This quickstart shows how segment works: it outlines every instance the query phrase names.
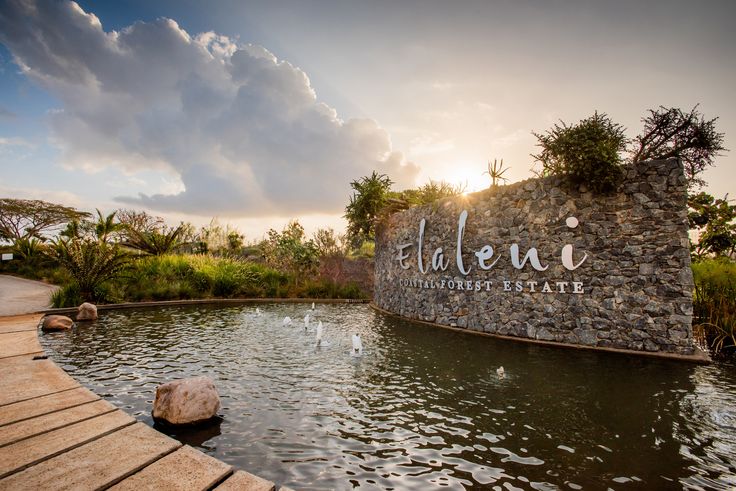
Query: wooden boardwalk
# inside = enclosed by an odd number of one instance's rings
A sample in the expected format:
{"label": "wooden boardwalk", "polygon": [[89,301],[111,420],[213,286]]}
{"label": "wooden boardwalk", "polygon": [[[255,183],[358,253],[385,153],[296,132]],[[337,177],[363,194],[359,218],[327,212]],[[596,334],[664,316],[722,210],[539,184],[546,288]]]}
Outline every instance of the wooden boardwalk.
{"label": "wooden boardwalk", "polygon": [[116,490],[236,490],[266,491],[276,489],[273,483],[232,467],[195,449],[170,438],[139,422],[83,387],[50,360],[41,358],[43,353],[37,334],[41,314],[0,317],[0,490],[48,489],[93,490],[110,488]]}

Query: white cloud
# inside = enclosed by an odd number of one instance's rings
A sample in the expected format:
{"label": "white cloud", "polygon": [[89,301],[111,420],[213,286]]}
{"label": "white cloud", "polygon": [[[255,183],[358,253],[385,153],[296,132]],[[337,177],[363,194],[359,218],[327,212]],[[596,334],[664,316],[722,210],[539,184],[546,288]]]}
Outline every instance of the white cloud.
{"label": "white cloud", "polygon": [[112,165],[126,172],[155,169],[171,172],[173,181],[181,182],[186,190],[177,194],[161,194],[124,197],[120,201],[164,211],[227,216],[256,216],[262,214],[293,214],[337,212],[346,204],[350,181],[378,169],[402,186],[411,185],[419,169],[392,150],[389,134],[371,119],[340,120],[334,109],[318,101],[306,74],[288,62],[278,59],[264,47],[238,44],[225,36],[209,32],[192,37],[170,19],[136,23],[118,32],[105,32],[98,18],[83,11],[76,3],[10,0],[0,13],[0,41],[8,47],[22,70],[62,102],[62,108],[49,115],[54,141],[63,149],[63,166],[93,170]]}

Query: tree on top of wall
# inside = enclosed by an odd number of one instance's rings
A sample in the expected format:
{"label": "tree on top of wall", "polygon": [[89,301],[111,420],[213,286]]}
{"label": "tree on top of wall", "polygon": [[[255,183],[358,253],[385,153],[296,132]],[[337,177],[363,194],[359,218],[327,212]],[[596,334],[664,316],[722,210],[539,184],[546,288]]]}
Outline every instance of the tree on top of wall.
{"label": "tree on top of wall", "polygon": [[636,163],[641,161],[677,157],[682,161],[690,190],[702,187],[705,183],[701,175],[706,168],[713,165],[716,157],[726,150],[723,145],[724,134],[716,130],[716,122],[718,118],[706,119],[698,110],[698,104],[686,113],[678,108],[661,107],[649,110],[649,115],[643,118],[644,131],[634,139],[634,146],[631,151],[631,162]]}
{"label": "tree on top of wall", "polygon": [[562,121],[543,133],[533,133],[537,138],[541,151],[532,157],[542,164],[542,175],[553,175],[562,177],[568,183],[574,185],[586,184],[594,193],[606,193],[615,190],[623,175],[621,153],[625,150],[627,142],[623,127],[615,123],[604,113],[595,112],[593,116],[582,120],[575,125],[568,125]]}

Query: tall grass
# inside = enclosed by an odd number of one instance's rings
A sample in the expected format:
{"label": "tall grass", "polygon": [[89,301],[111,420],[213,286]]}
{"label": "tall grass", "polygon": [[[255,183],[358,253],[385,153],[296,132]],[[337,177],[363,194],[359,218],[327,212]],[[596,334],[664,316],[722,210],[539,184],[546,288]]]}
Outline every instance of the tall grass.
{"label": "tall grass", "polygon": [[[365,298],[365,293],[354,283],[340,284],[321,278],[300,278],[298,282],[292,276],[261,264],[233,258],[188,254],[170,254],[159,256],[148,256],[136,258],[123,276],[100,287],[95,293],[99,303],[130,301],[172,300],[199,298],[277,298],[300,297],[323,298]],[[75,306],[79,304],[78,287],[68,283],[52,299],[55,307]]]}
{"label": "tall grass", "polygon": [[694,314],[693,327],[696,338],[706,339],[716,353],[726,349],[733,350],[736,344],[736,263],[723,259],[705,259],[692,265],[695,285],[694,296]]}

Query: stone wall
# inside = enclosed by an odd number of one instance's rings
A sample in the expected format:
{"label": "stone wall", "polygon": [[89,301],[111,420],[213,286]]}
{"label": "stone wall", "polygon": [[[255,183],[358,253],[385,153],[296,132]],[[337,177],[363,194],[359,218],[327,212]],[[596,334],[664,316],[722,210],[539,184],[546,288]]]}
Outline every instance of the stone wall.
{"label": "stone wall", "polygon": [[694,352],[692,337],[692,275],[690,267],[686,199],[686,184],[681,164],[676,160],[646,162],[629,168],[619,192],[608,196],[593,195],[584,188],[568,189],[555,177],[528,180],[395,213],[378,226],[376,250],[374,303],[382,309],[408,318],[496,334],[581,345],[690,355]]}

